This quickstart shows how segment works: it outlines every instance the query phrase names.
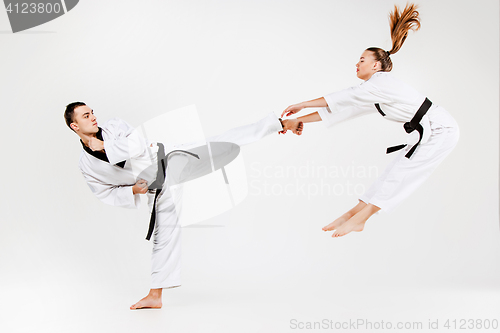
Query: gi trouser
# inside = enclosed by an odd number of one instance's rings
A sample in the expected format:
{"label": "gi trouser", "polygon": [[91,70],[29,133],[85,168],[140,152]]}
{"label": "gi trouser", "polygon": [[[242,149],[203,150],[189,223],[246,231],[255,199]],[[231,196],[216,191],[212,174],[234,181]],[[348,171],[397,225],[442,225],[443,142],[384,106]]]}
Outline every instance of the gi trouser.
{"label": "gi trouser", "polygon": [[368,190],[358,199],[368,204],[372,204],[378,207],[383,211],[388,212],[392,210],[418,188],[430,175],[436,168],[453,149],[457,144],[459,137],[459,128],[455,120],[444,108],[438,106],[430,109],[428,114],[431,130],[431,134],[427,142],[419,145],[409,160],[405,155],[411,148],[411,144],[400,151],[396,158],[387,166],[384,172]]}
{"label": "gi trouser", "polygon": [[[168,187],[168,181],[165,181],[161,192],[157,200],[156,209],[156,221],[153,236],[152,265],[152,273],[151,289],[168,288],[176,287],[181,285],[180,270],[181,272],[181,231],[180,220],[182,217],[182,208],[181,195],[176,195],[176,200],[180,201],[175,203]],[[230,142],[242,146],[257,141],[270,134],[280,132],[282,128],[280,121],[274,114],[270,115],[253,124],[243,126],[232,129],[220,135],[208,138],[208,142]],[[151,212],[154,199],[152,191],[148,191],[149,207]]]}

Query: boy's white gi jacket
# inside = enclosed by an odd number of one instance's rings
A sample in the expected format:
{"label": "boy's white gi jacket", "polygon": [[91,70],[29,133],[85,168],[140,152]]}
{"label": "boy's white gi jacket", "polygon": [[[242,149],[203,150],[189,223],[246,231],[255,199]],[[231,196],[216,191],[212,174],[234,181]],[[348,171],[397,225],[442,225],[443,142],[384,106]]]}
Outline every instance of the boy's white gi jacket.
{"label": "boy's white gi jacket", "polygon": [[[105,154],[109,162],[100,159],[82,150],[79,162],[79,167],[91,191],[102,201],[107,204],[127,208],[138,208],[140,203],[139,194],[133,194],[132,187],[137,182],[139,173],[148,167],[148,174],[141,173],[141,178],[147,180],[149,184],[156,179],[157,164],[156,145],[146,141],[135,129],[123,120],[114,117],[101,126],[104,144]],[[116,165],[125,162],[123,167]]]}

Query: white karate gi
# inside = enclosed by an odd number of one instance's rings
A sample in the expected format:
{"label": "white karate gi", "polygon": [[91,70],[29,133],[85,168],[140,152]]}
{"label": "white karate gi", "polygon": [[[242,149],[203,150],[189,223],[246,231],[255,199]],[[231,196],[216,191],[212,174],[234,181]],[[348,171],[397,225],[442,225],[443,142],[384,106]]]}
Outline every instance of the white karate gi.
{"label": "white karate gi", "polygon": [[[139,194],[133,194],[132,187],[136,182],[137,173],[133,172],[132,165],[142,161],[156,165],[156,154],[149,155],[156,146],[150,147],[152,143],[145,140],[138,144],[136,139],[133,152],[129,151],[130,136],[136,133],[132,127],[122,120],[115,118],[110,120],[101,126],[105,150],[109,163],[101,160],[82,150],[79,166],[84,177],[92,191],[100,200],[107,204],[128,208],[139,208]],[[156,220],[153,239],[152,262],[152,274],[151,289],[175,287],[181,285],[180,272],[181,230],[179,220],[182,205],[179,201],[174,203],[166,180],[156,203]],[[231,142],[240,146],[257,141],[272,133],[276,133],[282,130],[281,122],[273,113],[255,123],[235,128],[220,135],[209,138],[208,142]],[[173,145],[169,142],[168,146],[174,149],[186,149],[191,144],[183,144]],[[151,212],[154,196],[154,191],[148,191],[149,206]],[[126,160],[124,169],[113,164]],[[150,183],[155,179],[145,179]],[[132,157],[134,163],[129,163]],[[157,172],[153,170],[155,178]],[[153,155],[154,160],[150,161]]]}
{"label": "white karate gi", "polygon": [[[424,134],[422,140],[409,160],[405,155],[418,140],[419,132],[413,131],[408,137],[408,144],[387,167],[382,175],[359,199],[364,202],[372,204],[387,212],[391,211],[429,177],[432,172],[443,160],[457,144],[459,136],[459,128],[453,117],[443,108],[433,103],[420,123],[424,129]],[[379,114],[374,104],[378,103],[386,119],[402,123],[409,122],[423,103],[426,97],[411,87],[397,79],[387,72],[376,72],[370,79],[357,86],[324,96],[329,108],[321,108],[319,114],[323,121],[329,126],[348,119],[374,112]],[[402,125],[400,130],[404,130]]]}
{"label": "white karate gi", "polygon": [[[133,152],[129,151],[130,136],[135,133],[134,128],[124,121],[117,118],[112,118],[101,126],[104,143],[104,147],[109,163],[93,156],[89,154],[82,149],[79,162],[79,167],[88,185],[93,193],[103,202],[110,205],[127,208],[138,208],[140,203],[140,194],[133,194],[132,187],[137,180],[132,168],[131,158],[139,160],[145,160],[152,164],[150,156],[146,149],[150,144],[144,140],[138,142],[138,148]],[[124,168],[114,165],[126,160]],[[153,177],[157,177],[154,169],[154,173]]]}

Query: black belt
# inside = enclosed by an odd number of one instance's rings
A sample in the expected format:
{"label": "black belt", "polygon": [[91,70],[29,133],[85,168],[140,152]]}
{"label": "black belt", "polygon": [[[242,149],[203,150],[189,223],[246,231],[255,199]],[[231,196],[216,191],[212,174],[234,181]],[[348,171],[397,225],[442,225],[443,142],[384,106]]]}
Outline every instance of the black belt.
{"label": "black belt", "polygon": [[[423,136],[423,132],[424,130],[420,122],[423,117],[431,107],[432,103],[427,97],[416,113],[410,121],[405,123],[404,126],[405,131],[409,134],[416,130],[419,132],[419,139],[417,143],[409,150],[405,157],[409,159],[412,155],[420,143]],[[386,154],[388,154],[402,149],[408,145],[403,143],[402,145],[394,146],[387,148]],[[375,106],[380,113],[384,116],[386,115],[382,111],[378,103],[376,103]]]}
{"label": "black belt", "polygon": [[150,220],[148,233],[145,239],[149,241],[154,230],[155,223],[156,217],[156,205],[157,199],[159,195],[162,190],[165,179],[166,173],[166,169],[168,165],[168,158],[170,154],[178,152],[186,153],[199,159],[199,156],[193,153],[187,151],[181,150],[176,150],[169,152],[165,157],[164,145],[161,143],[157,143],[158,149],[157,155],[158,159],[158,168],[156,180],[147,188],[156,190],[154,199],[153,204],[153,208]]}

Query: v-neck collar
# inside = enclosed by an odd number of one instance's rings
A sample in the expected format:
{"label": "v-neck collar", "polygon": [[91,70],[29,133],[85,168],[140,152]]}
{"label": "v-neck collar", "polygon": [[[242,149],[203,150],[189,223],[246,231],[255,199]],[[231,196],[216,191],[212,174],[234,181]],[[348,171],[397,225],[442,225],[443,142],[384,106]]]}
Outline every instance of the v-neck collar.
{"label": "v-neck collar", "polygon": [[[105,152],[106,151],[94,151],[84,144],[82,140],[80,138],[80,141],[84,150],[89,154],[105,162],[109,162],[109,161]],[[102,128],[98,127],[100,128],[96,134],[97,139],[104,141],[102,134]],[[125,164],[126,161],[122,161],[114,165],[124,168]]]}

